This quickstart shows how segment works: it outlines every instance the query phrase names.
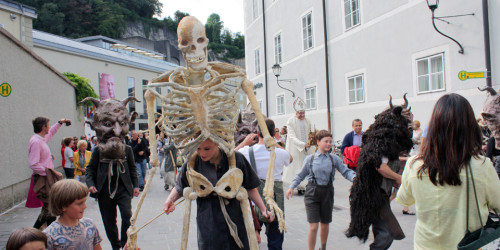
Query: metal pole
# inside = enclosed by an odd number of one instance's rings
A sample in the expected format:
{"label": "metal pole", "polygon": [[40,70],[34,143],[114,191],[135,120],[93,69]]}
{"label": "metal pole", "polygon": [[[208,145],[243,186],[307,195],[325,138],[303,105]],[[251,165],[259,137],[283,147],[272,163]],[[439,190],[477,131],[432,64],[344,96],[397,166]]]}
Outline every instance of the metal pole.
{"label": "metal pole", "polygon": [[324,53],[325,55],[325,62],[326,84],[327,104],[327,115],[328,129],[330,133],[332,131],[331,124],[331,116],[330,97],[330,93],[329,68],[328,47],[328,38],[327,34],[328,34],[327,28],[326,13],[326,0],[323,0],[323,23],[325,51]]}

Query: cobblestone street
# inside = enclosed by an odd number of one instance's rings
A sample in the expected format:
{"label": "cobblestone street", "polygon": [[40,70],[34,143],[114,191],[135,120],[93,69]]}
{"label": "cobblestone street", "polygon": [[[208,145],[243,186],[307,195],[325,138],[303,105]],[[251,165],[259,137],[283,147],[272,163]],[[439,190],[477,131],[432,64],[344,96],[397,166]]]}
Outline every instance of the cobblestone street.
{"label": "cobblestone street", "polygon": [[[182,229],[182,222],[184,206],[182,202],[171,215],[163,215],[139,232],[138,243],[143,250],[170,249],[179,249]],[[348,195],[350,183],[338,174],[335,183],[335,205],[333,213],[333,221],[330,227],[327,249],[368,249],[372,239],[372,235],[364,245],[356,239],[347,239],[342,232],[347,228],[349,222]],[[302,196],[295,193],[292,199],[285,201],[287,231],[285,235],[284,249],[307,249],[307,236],[308,228]],[[5,250],[5,245],[10,234],[14,229],[26,226],[32,226],[41,209],[26,209],[23,202],[0,216],[0,246]],[[139,227],[154,217],[162,211],[163,203],[170,192],[163,190],[163,181],[157,173],[145,200],[136,225]],[[402,215],[402,207],[396,202],[392,202],[392,208],[406,235],[404,240],[394,242],[391,249],[413,249],[413,233],[416,216]],[[85,212],[85,216],[93,219],[98,228],[103,239],[101,246],[105,249],[111,249],[104,230],[97,203],[94,199],[90,198],[87,201],[87,208]],[[195,204],[193,204],[188,249],[197,249],[195,217],[196,213]],[[262,231],[262,242],[259,249],[267,249],[266,236]],[[139,199],[133,198],[133,207],[135,208]],[[319,232],[316,246],[319,247]],[[409,208],[414,211],[413,207]]]}

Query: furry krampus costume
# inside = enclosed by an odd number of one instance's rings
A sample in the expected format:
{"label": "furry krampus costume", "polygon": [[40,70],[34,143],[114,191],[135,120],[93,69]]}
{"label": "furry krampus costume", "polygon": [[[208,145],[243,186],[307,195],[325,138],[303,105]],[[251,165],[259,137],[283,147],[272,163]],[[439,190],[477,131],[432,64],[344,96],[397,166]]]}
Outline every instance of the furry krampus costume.
{"label": "furry krampus costume", "polygon": [[358,161],[358,165],[357,176],[354,180],[349,198],[350,200],[350,207],[351,221],[349,227],[346,232],[346,236],[350,238],[355,236],[364,242],[368,239],[369,227],[374,223],[375,219],[380,218],[380,209],[388,200],[382,192],[380,188],[383,177],[377,170],[381,165],[383,156],[387,157],[390,161],[398,159],[400,151],[409,151],[412,146],[412,132],[407,125],[412,122],[402,114],[404,110],[402,106],[391,106],[391,107],[379,114],[375,116],[375,121],[364,133],[362,137],[362,146]]}

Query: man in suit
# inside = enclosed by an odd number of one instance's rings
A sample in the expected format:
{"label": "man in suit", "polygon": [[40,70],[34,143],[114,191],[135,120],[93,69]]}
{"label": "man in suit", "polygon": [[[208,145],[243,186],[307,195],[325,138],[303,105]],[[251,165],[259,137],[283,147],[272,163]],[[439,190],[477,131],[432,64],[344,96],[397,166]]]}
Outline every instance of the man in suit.
{"label": "man in suit", "polygon": [[361,147],[362,141],[362,137],[363,133],[362,128],[362,121],[359,119],[355,119],[352,121],[352,125],[353,131],[352,131],[345,135],[341,147],[341,151],[343,154],[346,147],[355,146]]}
{"label": "man in suit", "polygon": [[[123,248],[127,241],[127,236],[126,232],[130,224],[130,219],[132,215],[131,201],[133,196],[139,196],[138,177],[132,148],[124,143],[124,139],[129,130],[129,124],[135,120],[138,114],[134,112],[130,116],[127,110],[126,105],[131,98],[120,101],[113,99],[107,99],[102,101],[92,98],[86,98],[94,103],[96,110],[92,121],[88,122],[97,133],[98,143],[93,152],[86,173],[86,181],[92,196],[98,199],[98,203],[106,233],[113,250]],[[119,237],[116,219],[117,215],[116,206],[120,209],[122,223],[121,228],[121,237]]]}

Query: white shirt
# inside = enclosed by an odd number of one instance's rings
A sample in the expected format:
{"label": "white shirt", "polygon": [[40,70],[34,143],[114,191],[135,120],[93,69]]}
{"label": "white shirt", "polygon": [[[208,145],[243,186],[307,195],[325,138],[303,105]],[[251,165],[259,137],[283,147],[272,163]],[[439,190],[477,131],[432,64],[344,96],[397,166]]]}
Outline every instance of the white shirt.
{"label": "white shirt", "polygon": [[[265,180],[267,175],[268,166],[270,157],[270,151],[267,150],[263,144],[257,144],[253,146],[255,161],[256,162],[257,174],[259,178]],[[281,181],[282,179],[282,174],[285,166],[288,166],[290,163],[290,155],[287,151],[280,148],[275,148],[276,157],[275,161],[274,176],[274,180]],[[246,159],[250,162],[249,149],[250,149],[249,145],[237,150],[244,155]]]}
{"label": "white shirt", "polygon": [[69,147],[65,147],[64,154],[65,161],[65,165],[64,168],[74,168],[74,167],[71,161],[70,162],[70,158],[73,158],[74,154],[73,150]]}

